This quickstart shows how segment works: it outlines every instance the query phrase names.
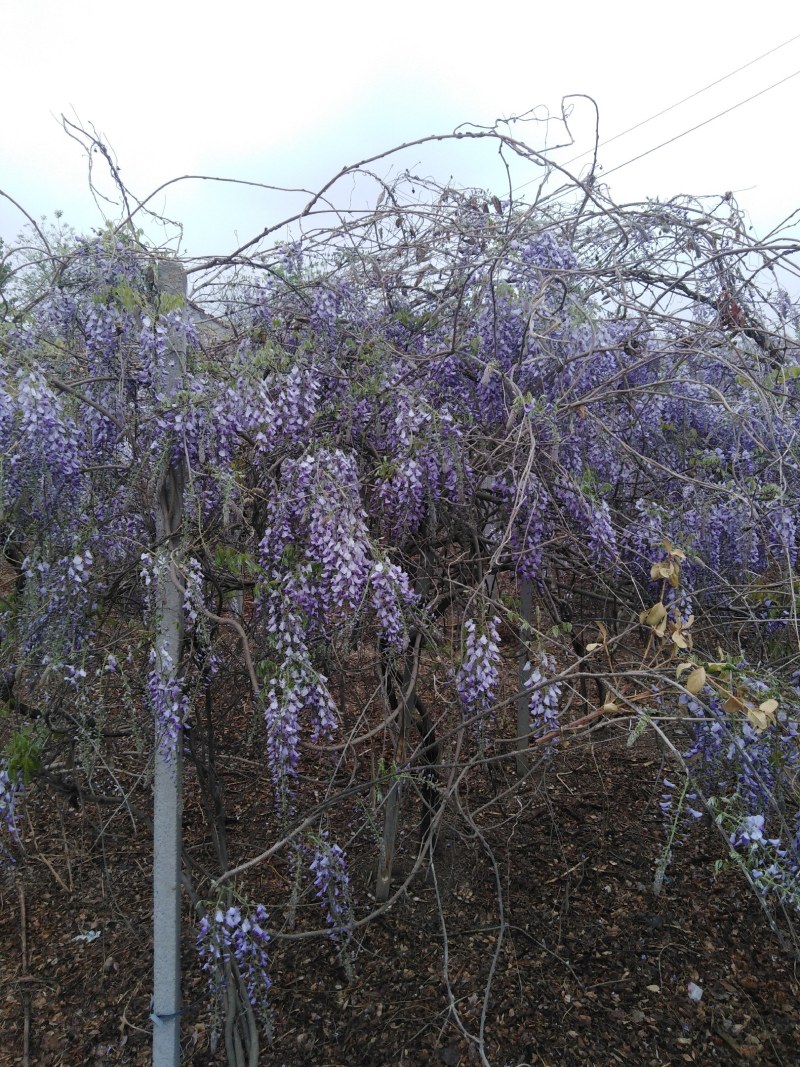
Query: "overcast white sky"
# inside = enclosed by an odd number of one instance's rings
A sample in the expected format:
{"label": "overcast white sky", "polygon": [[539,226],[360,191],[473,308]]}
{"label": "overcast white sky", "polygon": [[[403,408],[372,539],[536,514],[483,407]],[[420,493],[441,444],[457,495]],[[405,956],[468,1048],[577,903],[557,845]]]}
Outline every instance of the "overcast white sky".
{"label": "overcast white sky", "polygon": [[[469,122],[484,124],[539,106],[557,116],[565,93],[590,93],[599,104],[601,139],[609,138],[800,34],[800,19],[786,2],[605,3],[452,3],[441,0],[289,2],[142,0],[126,5],[94,0],[4,0],[3,109],[0,118],[0,186],[36,217],[60,209],[81,232],[102,222],[87,190],[85,157],[57,124],[61,113],[94,124],[116,151],[125,181],[138,197],[181,173],[215,174],[281,185],[319,186],[344,165],[400,142]],[[617,201],[734,191],[761,235],[800,206],[797,116],[800,111],[800,38],[600,152],[606,172],[788,76],[788,81],[699,130],[609,176],[610,191]],[[197,256],[229,251],[294,206],[262,192],[184,182],[158,200],[159,207],[185,223],[184,251]],[[492,185],[503,195],[504,174],[491,150],[454,146],[418,151],[402,163],[419,162],[420,171],[465,184]],[[573,123],[576,146],[556,157],[563,162],[590,147],[595,118],[588,102],[576,100]],[[0,198],[0,236],[12,237],[24,221],[8,202]],[[545,146],[545,126],[528,131],[534,148]]]}

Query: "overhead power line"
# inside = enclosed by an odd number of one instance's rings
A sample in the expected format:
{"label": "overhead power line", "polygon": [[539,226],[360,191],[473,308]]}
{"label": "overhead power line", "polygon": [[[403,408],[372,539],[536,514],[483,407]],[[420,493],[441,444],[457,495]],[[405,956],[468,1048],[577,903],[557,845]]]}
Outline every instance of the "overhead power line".
{"label": "overhead power line", "polygon": [[[796,34],[783,42],[669,106],[598,144],[597,149],[601,148],[646,125],[691,100],[699,96],[765,58],[800,39],[800,34]],[[686,130],[672,138],[604,173],[604,177],[648,155],[739,107],[795,76],[799,71],[789,76],[697,125]],[[563,166],[567,167],[578,160],[594,154],[595,149],[590,149],[569,159]],[[533,178],[513,188],[515,193],[529,185],[539,182],[540,178]]]}
{"label": "overhead power line", "polygon": [[744,105],[800,75],[800,69],[768,86],[756,93],[744,99],[703,121],[685,130],[671,138],[647,150],[609,170],[603,172],[603,179],[623,168],[677,141],[691,133],[732,112]]}
{"label": "overhead power line", "polygon": [[[758,62],[794,42],[800,39],[800,34],[797,34],[705,86],[656,113],[628,128],[599,143],[598,149],[607,145],[646,125],[691,100],[701,95]],[[594,149],[590,149],[570,159],[563,166],[568,166],[580,159],[593,154]]]}

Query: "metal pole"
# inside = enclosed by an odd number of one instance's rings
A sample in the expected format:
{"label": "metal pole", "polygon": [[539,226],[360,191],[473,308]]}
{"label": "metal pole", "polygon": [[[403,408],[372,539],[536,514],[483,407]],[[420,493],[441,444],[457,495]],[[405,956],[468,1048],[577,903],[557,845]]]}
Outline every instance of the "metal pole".
{"label": "metal pole", "polygon": [[526,682],[525,668],[530,655],[529,643],[531,634],[532,600],[532,583],[526,579],[522,579],[520,592],[521,596],[520,611],[521,622],[520,627],[521,645],[519,653],[519,695],[517,699],[517,750],[516,761],[517,773],[521,778],[528,772],[528,755],[531,726],[529,706],[530,696],[523,692]]}
{"label": "metal pole", "polygon": [[[153,1067],[180,1067],[181,964],[180,939],[182,807],[182,746],[180,737],[174,753],[164,751],[156,723],[154,792],[153,871],[154,940],[153,1029]],[[176,553],[179,548],[183,515],[184,469],[182,459],[169,462],[159,488],[157,514],[157,539],[162,565],[159,569],[156,665],[162,675],[172,675],[179,667],[183,634],[183,612],[182,597],[177,581]],[[180,387],[185,371],[186,344],[183,334],[168,335],[167,364],[162,370],[162,383],[165,394],[172,397]],[[157,292],[172,296],[186,296],[186,276],[180,264],[173,260],[158,263]]]}

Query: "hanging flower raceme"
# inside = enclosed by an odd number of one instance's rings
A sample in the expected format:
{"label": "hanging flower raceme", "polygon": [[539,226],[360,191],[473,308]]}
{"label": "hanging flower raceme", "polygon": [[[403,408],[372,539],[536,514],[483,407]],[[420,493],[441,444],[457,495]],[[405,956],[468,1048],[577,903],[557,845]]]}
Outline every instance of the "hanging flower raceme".
{"label": "hanging flower raceme", "polygon": [[155,650],[150,651],[150,670],[147,677],[147,689],[151,711],[154,716],[159,744],[166,757],[171,759],[176,753],[178,744],[183,731],[186,727],[189,713],[189,699],[167,652],[163,649],[161,655],[162,664],[159,670]]}
{"label": "hanging flower raceme", "polygon": [[373,565],[370,577],[372,592],[372,603],[381,628],[383,638],[388,648],[397,653],[403,652],[408,644],[408,635],[403,608],[413,606],[419,599],[411,588],[408,576],[401,568],[390,562],[379,561]]}
{"label": "hanging flower raceme", "polygon": [[218,1005],[226,987],[226,973],[229,967],[236,967],[244,983],[249,1004],[260,1009],[264,1017],[268,1019],[268,996],[270,988],[268,945],[270,938],[266,928],[269,916],[264,906],[260,904],[250,909],[233,905],[225,909],[218,907],[200,920],[197,946],[203,969],[208,976],[209,991],[213,1002]]}
{"label": "hanging flower raceme", "polygon": [[483,716],[490,712],[495,702],[499,681],[500,658],[498,625],[500,620],[496,616],[488,619],[480,628],[474,619],[467,620],[464,625],[465,637],[465,651],[463,660],[456,677],[456,684],[465,717],[470,718]]}
{"label": "hanging flower raceme", "polygon": [[4,494],[8,503],[17,503],[14,497],[25,490],[23,504],[34,520],[45,521],[52,527],[60,508],[68,503],[73,508],[83,482],[80,470],[80,430],[66,412],[61,398],[51,389],[42,373],[20,370],[16,377],[16,395],[10,399],[6,394],[4,420],[12,431],[7,455],[3,465]]}
{"label": "hanging flower raceme", "polygon": [[547,684],[547,679],[553,677],[557,672],[554,658],[543,651],[536,661],[526,663],[524,668],[525,688],[533,688],[530,700],[531,727],[534,734],[548,733],[559,729],[559,705],[561,694],[561,683],[554,681]]}
{"label": "hanging flower raceme", "polygon": [[204,612],[203,578],[202,569],[199,562],[196,558],[192,557],[185,561],[183,578],[184,582],[183,601],[183,608],[186,621],[190,625],[195,625],[200,621],[205,621]]}
{"label": "hanging flower raceme", "polygon": [[279,483],[275,488],[275,505],[259,547],[263,566],[269,574],[283,574],[285,570],[284,554],[288,549],[298,561],[312,565],[313,571],[305,576],[312,586],[314,614],[320,619],[329,619],[346,607],[355,608],[360,605],[369,575],[369,542],[365,513],[361,502],[359,472],[354,456],[341,450],[320,449],[306,454],[298,460],[284,462]]}
{"label": "hanging flower raceme", "polygon": [[[23,787],[23,780],[21,775],[11,775],[7,766],[2,766],[0,770],[0,826],[16,843],[19,839],[18,830],[16,823],[16,811],[17,803]],[[0,841],[0,862],[4,859],[11,860],[11,854]]]}
{"label": "hanging flower raceme", "polygon": [[336,707],[328,689],[326,676],[314,668],[308,646],[302,612],[292,592],[300,599],[301,591],[288,582],[281,590],[274,589],[264,597],[259,606],[272,644],[272,663],[276,669],[267,680],[263,707],[267,736],[267,749],[271,774],[280,807],[288,802],[292,779],[296,778],[303,718],[309,712],[312,720],[311,740],[314,744],[322,737],[331,739],[338,725]]}
{"label": "hanging flower raceme", "polygon": [[619,552],[616,533],[611,523],[610,510],[606,500],[598,503],[587,503],[588,517],[588,547],[591,558],[601,564],[617,565],[619,561]]}
{"label": "hanging flower raceme", "polygon": [[326,919],[331,937],[342,946],[352,937],[352,908],[350,898],[350,882],[347,867],[347,855],[338,845],[329,843],[327,834],[323,834],[317,842],[310,869],[314,876],[314,882],[317,896],[326,912]]}
{"label": "hanging flower raceme", "polygon": [[516,555],[518,573],[523,579],[534,580],[541,577],[544,544],[549,538],[551,525],[547,512],[547,495],[543,485],[535,473],[530,473],[523,485],[514,486],[504,478],[495,480],[494,489],[504,495],[513,516],[511,530],[511,545]]}

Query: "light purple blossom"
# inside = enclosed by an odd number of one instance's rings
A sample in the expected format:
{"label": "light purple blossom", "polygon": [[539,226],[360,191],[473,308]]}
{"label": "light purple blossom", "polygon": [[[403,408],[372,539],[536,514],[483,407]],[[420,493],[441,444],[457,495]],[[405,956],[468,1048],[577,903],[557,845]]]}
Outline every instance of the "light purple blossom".
{"label": "light purple blossom", "polygon": [[326,912],[326,919],[331,937],[340,944],[345,944],[352,935],[352,908],[350,900],[350,883],[347,867],[347,855],[337,844],[330,844],[326,833],[318,840],[310,866],[313,875],[317,896]]}
{"label": "light purple blossom", "polygon": [[232,905],[224,910],[221,906],[201,917],[197,939],[197,946],[203,969],[208,974],[210,994],[217,1003],[225,990],[225,973],[227,965],[236,966],[243,979],[250,1004],[261,1009],[266,1017],[268,1013],[268,996],[270,988],[268,945],[270,938],[266,928],[269,916],[264,906],[260,904],[251,909]]}
{"label": "light purple blossom", "polygon": [[500,659],[498,626],[500,620],[496,616],[487,620],[481,628],[472,618],[464,623],[465,641],[464,658],[456,676],[456,684],[465,717],[483,716],[490,712],[495,702],[499,681],[499,669]]}
{"label": "light purple blossom", "polygon": [[150,651],[150,668],[147,678],[147,689],[151,711],[154,716],[160,747],[166,758],[173,759],[189,716],[189,699],[184,690],[183,683],[176,673],[165,651],[161,652],[162,670],[158,668],[155,650]]}
{"label": "light purple blossom", "polygon": [[524,684],[526,688],[533,688],[530,700],[531,727],[534,733],[548,733],[559,728],[559,706],[561,694],[561,683],[553,681],[547,684],[547,679],[553,677],[557,672],[554,658],[543,651],[537,661],[525,663],[524,671],[525,679]]}
{"label": "light purple blossom", "polygon": [[408,635],[403,608],[417,604],[418,598],[411,588],[408,576],[399,566],[390,562],[378,561],[373,565],[370,577],[372,589],[372,603],[376,613],[386,645],[396,653],[404,651],[408,643]]}
{"label": "light purple blossom", "polygon": [[9,774],[8,766],[2,766],[0,770],[0,823],[15,842],[19,840],[18,829],[16,823],[16,807],[23,788],[23,782],[21,774],[13,777]]}

